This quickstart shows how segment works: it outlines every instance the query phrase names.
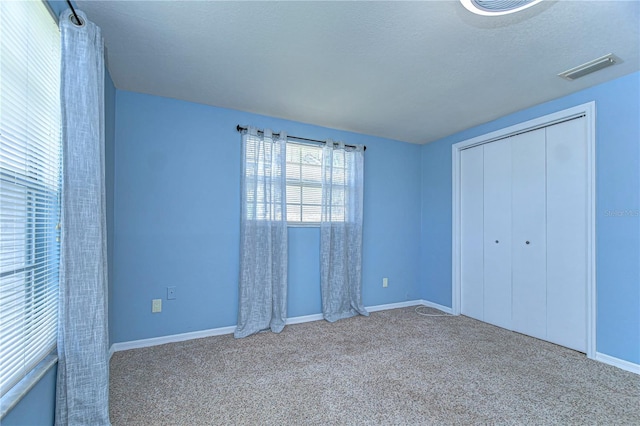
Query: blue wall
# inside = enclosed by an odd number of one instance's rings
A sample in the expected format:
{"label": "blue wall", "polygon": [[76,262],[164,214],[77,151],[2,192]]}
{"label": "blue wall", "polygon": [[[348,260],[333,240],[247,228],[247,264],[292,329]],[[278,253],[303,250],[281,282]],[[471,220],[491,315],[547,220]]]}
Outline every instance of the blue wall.
{"label": "blue wall", "polygon": [[[451,307],[451,219],[452,211],[451,188],[451,144],[528,120],[594,100],[596,104],[596,207],[597,351],[614,357],[640,364],[640,218],[638,214],[640,207],[640,73],[635,73],[553,101],[512,114],[497,120],[450,136],[422,147],[422,212],[421,297]],[[632,213],[625,216],[615,216],[610,213],[625,211]]]}
{"label": "blue wall", "polygon": [[[116,94],[115,201],[115,235],[113,280],[110,297],[113,308],[110,323],[113,343],[235,325],[237,317],[237,290],[239,255],[240,201],[240,135],[235,131],[236,124],[249,124],[311,138],[342,140],[349,143],[368,145],[365,157],[365,211],[363,243],[363,295],[366,306],[418,299],[420,242],[420,146],[231,110],[118,90]],[[319,230],[315,228],[289,228],[289,317],[320,313],[319,266]],[[155,298],[163,299],[162,313],[151,314],[151,301]],[[167,286],[176,286],[176,300],[166,300]],[[382,277],[389,277],[389,288],[382,288]]]}

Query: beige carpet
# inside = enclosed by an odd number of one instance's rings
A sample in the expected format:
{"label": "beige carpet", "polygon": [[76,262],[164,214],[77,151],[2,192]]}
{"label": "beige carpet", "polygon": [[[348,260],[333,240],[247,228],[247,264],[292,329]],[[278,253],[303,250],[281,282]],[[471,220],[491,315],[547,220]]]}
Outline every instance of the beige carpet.
{"label": "beige carpet", "polygon": [[111,419],[114,425],[233,425],[238,424],[298,425],[371,424],[398,425],[427,424],[573,424],[640,425],[640,376],[589,359],[583,354],[464,317],[423,317],[415,314],[413,307],[372,313],[369,318],[358,317],[331,324],[323,321],[287,326],[281,334],[265,333],[238,340],[228,335],[115,353],[111,361]]}

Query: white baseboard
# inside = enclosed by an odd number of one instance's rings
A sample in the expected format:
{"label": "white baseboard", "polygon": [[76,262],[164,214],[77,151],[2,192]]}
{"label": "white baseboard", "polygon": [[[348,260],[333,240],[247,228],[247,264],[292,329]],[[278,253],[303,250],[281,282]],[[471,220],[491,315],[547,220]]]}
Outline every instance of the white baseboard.
{"label": "white baseboard", "polygon": [[[230,326],[191,332],[164,336],[117,343],[112,344],[109,351],[110,358],[115,352],[154,346],[159,345],[184,341],[193,339],[230,334],[234,332],[236,326]],[[419,305],[434,307],[441,310],[450,308],[439,307],[440,305],[433,304],[422,300],[409,301],[366,307],[368,312],[373,312]],[[323,314],[314,314],[310,315],[293,317],[286,320],[286,324],[289,325],[321,320],[323,319]]]}
{"label": "white baseboard", "polygon": [[143,339],[125,342],[115,343],[110,347],[110,356],[115,352],[133,349],[148,347],[170,343],[172,343],[201,338],[229,334],[233,333],[236,327],[234,326],[229,326],[227,327],[223,327],[198,331],[171,335],[157,337],[153,338]]}
{"label": "white baseboard", "polygon": [[453,315],[453,311],[452,308],[448,307],[426,300],[422,299],[424,300],[420,300],[420,304],[431,308],[437,309],[445,313]]}
{"label": "white baseboard", "polygon": [[320,312],[320,314],[315,314],[303,316],[294,317],[286,319],[286,325],[298,324],[303,323],[321,320],[325,318],[323,316]]}
{"label": "white baseboard", "polygon": [[640,375],[640,364],[637,364],[608,355],[602,353],[596,352],[595,360],[603,363],[608,364],[633,373]]}
{"label": "white baseboard", "polygon": [[407,307],[421,305],[423,300],[413,300],[409,301],[378,305],[365,307],[368,312],[373,312],[385,310],[395,309]]}

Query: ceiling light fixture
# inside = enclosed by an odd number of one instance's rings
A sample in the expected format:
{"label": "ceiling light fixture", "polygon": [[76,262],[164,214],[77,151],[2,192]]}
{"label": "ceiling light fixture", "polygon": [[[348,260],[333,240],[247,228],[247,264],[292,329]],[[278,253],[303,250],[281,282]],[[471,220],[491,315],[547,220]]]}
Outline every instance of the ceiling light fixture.
{"label": "ceiling light fixture", "polygon": [[473,13],[485,16],[499,16],[517,12],[530,7],[538,3],[543,0],[460,0],[464,7]]}
{"label": "ceiling light fixture", "polygon": [[571,81],[615,64],[622,62],[619,58],[612,54],[609,54],[570,69],[558,74],[558,76],[567,80]]}

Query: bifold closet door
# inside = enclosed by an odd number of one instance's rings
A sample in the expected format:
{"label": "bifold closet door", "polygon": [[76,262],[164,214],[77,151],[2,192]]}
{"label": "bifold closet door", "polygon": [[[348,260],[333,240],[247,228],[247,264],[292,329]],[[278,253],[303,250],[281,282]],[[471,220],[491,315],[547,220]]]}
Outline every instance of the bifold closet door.
{"label": "bifold closet door", "polygon": [[484,145],[484,293],[484,321],[504,328],[511,329],[511,237],[511,161],[511,142],[509,138]]}
{"label": "bifold closet door", "polygon": [[586,353],[587,235],[587,174],[586,119],[580,118],[551,126],[546,128],[547,152],[547,329],[547,340]]}
{"label": "bifold closet door", "polygon": [[461,314],[480,320],[483,320],[483,293],[484,289],[483,278],[484,273],[483,256],[483,173],[483,146],[462,150],[460,160],[460,173],[461,187],[460,199],[461,265]]}
{"label": "bifold closet door", "polygon": [[545,171],[546,167],[545,138],[545,128],[517,135],[511,138],[512,159],[511,163],[512,181],[512,318],[513,330],[535,337],[546,339],[547,318],[546,269],[547,248],[546,237],[546,192]]}

